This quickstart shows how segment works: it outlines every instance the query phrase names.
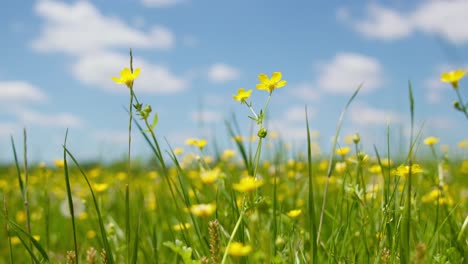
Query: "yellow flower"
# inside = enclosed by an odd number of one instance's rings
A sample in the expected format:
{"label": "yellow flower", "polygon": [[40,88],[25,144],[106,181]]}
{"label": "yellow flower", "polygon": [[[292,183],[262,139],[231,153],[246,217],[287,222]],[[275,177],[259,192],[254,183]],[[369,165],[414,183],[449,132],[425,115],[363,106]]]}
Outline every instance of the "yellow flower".
{"label": "yellow flower", "polygon": [[447,72],[442,73],[441,78],[440,80],[443,82],[451,83],[453,87],[453,88],[457,89],[458,87],[458,81],[463,78],[466,73],[467,72],[461,69],[458,69],[458,70]]}
{"label": "yellow flower", "polygon": [[54,160],[54,165],[58,168],[63,168],[64,166],[64,160],[62,159],[58,159]]}
{"label": "yellow flower", "polygon": [[173,151],[174,154],[177,155],[181,155],[182,154],[184,150],[181,148],[175,148]]}
{"label": "yellow flower", "polygon": [[219,168],[215,168],[211,170],[202,171],[200,174],[200,177],[201,181],[205,184],[212,184],[219,178],[221,174],[221,170]]}
{"label": "yellow flower", "polygon": [[252,251],[252,247],[249,245],[245,245],[245,247],[242,243],[238,242],[232,242],[229,247],[228,249],[228,253],[229,255],[237,257],[246,256]]}
{"label": "yellow flower", "polygon": [[[407,165],[400,165],[398,168],[393,170],[391,174],[396,175],[402,177],[406,177],[409,173],[410,167]],[[418,164],[413,164],[411,167],[411,172],[413,175],[416,174],[422,173],[423,171],[422,167]]]}
{"label": "yellow flower", "polygon": [[259,187],[263,185],[263,180],[256,180],[255,178],[251,177],[245,177],[241,179],[239,183],[233,184],[233,188],[238,191],[241,192],[249,192],[255,190]]}
{"label": "yellow flower", "polygon": [[276,88],[280,88],[286,85],[286,81],[285,80],[281,80],[282,76],[282,72],[274,72],[272,75],[271,80],[267,75],[263,73],[258,75],[258,80],[259,78],[260,83],[255,86],[259,90],[265,90],[270,92],[271,94]]}
{"label": "yellow flower", "polygon": [[109,185],[108,183],[94,183],[93,186],[94,191],[96,191],[98,193],[103,192],[108,189]]}
{"label": "yellow flower", "polygon": [[186,230],[191,227],[191,224],[189,223],[180,223],[175,225],[173,225],[172,228],[174,231]]}
{"label": "yellow flower", "polygon": [[96,232],[93,230],[88,230],[86,233],[86,237],[89,239],[94,239],[92,238],[96,237]]}
{"label": "yellow flower", "polygon": [[350,149],[350,147],[342,147],[344,148],[339,148],[335,150],[335,152],[336,154],[341,156],[345,156],[349,153]]}
{"label": "yellow flower", "polygon": [[235,150],[229,149],[227,149],[223,151],[222,155],[222,159],[225,161],[227,161],[235,156],[236,153]]}
{"label": "yellow flower", "polygon": [[245,102],[250,96],[252,92],[252,90],[251,89],[246,91],[244,88],[239,88],[237,94],[238,95],[233,95],[233,99],[242,103],[246,103]]}
{"label": "yellow flower", "polygon": [[373,174],[380,174],[382,170],[380,165],[376,164],[371,166],[368,169],[369,172]]}
{"label": "yellow flower", "polygon": [[295,218],[299,216],[302,212],[302,210],[298,209],[294,210],[292,210],[288,212],[287,211],[287,216],[292,217],[290,218]]}
{"label": "yellow flower", "polygon": [[187,139],[185,143],[188,145],[196,146],[197,147],[201,150],[204,148],[207,143],[208,142],[204,139],[200,139],[191,138]]}
{"label": "yellow flower", "polygon": [[431,146],[432,146],[438,143],[439,142],[439,138],[438,138],[431,136],[429,137],[428,137],[424,140],[424,144]]}
{"label": "yellow flower", "polygon": [[133,74],[129,68],[124,68],[120,73],[120,78],[116,77],[112,77],[111,79],[118,84],[125,84],[128,88],[132,88],[133,86],[133,81],[139,76],[140,72],[140,68],[135,69],[135,71],[133,71]]}
{"label": "yellow flower", "polygon": [[198,205],[193,205],[190,207],[190,211],[193,215],[202,217],[206,217],[212,215],[216,210],[216,205],[212,204],[196,204]]}

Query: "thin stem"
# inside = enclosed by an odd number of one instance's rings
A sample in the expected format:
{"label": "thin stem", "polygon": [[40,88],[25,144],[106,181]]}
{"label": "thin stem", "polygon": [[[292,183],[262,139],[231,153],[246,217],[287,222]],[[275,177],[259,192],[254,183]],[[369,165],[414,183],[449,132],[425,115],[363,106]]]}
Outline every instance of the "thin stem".
{"label": "thin stem", "polygon": [[234,228],[230,236],[230,238],[226,247],[225,252],[222,259],[221,264],[224,264],[227,258],[228,252],[229,252],[229,248],[239,227],[243,217],[244,211],[241,211],[241,212]]}

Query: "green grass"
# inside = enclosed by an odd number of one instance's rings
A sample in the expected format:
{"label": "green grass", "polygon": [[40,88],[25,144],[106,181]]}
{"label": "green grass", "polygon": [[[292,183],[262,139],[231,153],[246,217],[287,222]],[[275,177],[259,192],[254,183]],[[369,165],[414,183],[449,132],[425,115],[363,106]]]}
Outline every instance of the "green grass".
{"label": "green grass", "polygon": [[[258,129],[251,141],[249,134],[240,139],[240,128],[235,118],[226,122],[228,138],[237,138],[229,142],[238,154],[231,156],[221,148],[186,146],[184,154],[176,153],[169,144],[162,145],[156,135],[157,113],[150,118],[151,108],[141,105],[130,84],[130,105],[141,119],[133,119],[129,110],[129,134],[134,123],[152,151],[152,155],[143,161],[130,159],[131,141],[130,135],[126,160],[106,165],[97,163],[81,164],[67,146],[66,135],[63,147],[64,161],[54,166],[28,164],[25,131],[22,168],[13,139],[12,147],[15,164],[0,166],[0,195],[3,201],[0,220],[0,238],[0,263],[284,263],[462,263],[467,261],[467,236],[468,148],[442,153],[434,147],[421,144],[421,131],[413,133],[415,103],[409,87],[411,125],[411,136],[407,153],[391,157],[391,127],[382,138],[388,139],[385,149],[362,145],[366,140],[355,135],[352,142],[341,142],[338,138],[345,113],[359,90],[351,97],[339,118],[335,138],[330,153],[319,153],[311,147],[318,144],[316,137],[311,136],[306,110],[304,122],[304,139],[308,147],[292,150],[287,146],[289,138],[277,138],[263,126],[273,89],[258,116],[251,102],[243,102],[255,115],[251,117]],[[334,149],[347,147],[354,150],[338,156]],[[240,187],[241,178],[255,179]],[[374,149],[374,153],[364,153],[362,149]],[[216,142],[208,142],[208,146],[217,146]]]}

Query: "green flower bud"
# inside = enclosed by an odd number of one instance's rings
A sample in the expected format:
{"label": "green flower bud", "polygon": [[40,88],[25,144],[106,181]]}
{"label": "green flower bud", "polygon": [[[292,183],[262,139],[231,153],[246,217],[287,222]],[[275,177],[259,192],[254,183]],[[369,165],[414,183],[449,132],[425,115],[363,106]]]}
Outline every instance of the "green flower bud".
{"label": "green flower bud", "polygon": [[257,137],[264,138],[267,136],[267,130],[265,128],[261,128],[258,132],[257,134],[259,136]]}
{"label": "green flower bud", "polygon": [[136,103],[138,104],[134,104],[134,108],[139,111],[141,111],[142,107],[142,104],[140,103]]}
{"label": "green flower bud", "polygon": [[358,144],[360,141],[360,137],[359,133],[355,133],[352,139],[355,144]]}
{"label": "green flower bud", "polygon": [[147,114],[151,113],[152,109],[150,105],[147,105],[145,106],[143,111],[147,113]]}
{"label": "green flower bud", "polygon": [[462,111],[462,108],[459,102],[458,101],[454,101],[453,104],[454,108],[459,111]]}

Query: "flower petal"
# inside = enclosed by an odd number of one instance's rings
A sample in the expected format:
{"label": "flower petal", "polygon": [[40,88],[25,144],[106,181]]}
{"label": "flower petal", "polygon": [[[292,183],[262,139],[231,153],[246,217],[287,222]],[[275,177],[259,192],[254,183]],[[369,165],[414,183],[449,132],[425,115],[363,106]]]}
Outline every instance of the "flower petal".
{"label": "flower petal", "polygon": [[129,68],[125,68],[121,71],[120,75],[121,77],[126,76],[131,74],[131,72]]}
{"label": "flower petal", "polygon": [[258,90],[269,90],[268,84],[260,83],[261,84],[257,84],[256,87]]}
{"label": "flower petal", "polygon": [[122,80],[120,78],[116,77],[113,77],[110,79],[118,84],[123,84]]}
{"label": "flower petal", "polygon": [[280,88],[286,85],[287,81],[286,83],[286,80],[282,80],[275,85],[276,88]]}
{"label": "flower petal", "polygon": [[267,75],[263,73],[262,73],[258,75],[258,78],[261,83],[265,83],[269,82],[269,79]]}
{"label": "flower petal", "polygon": [[280,72],[275,72],[272,74],[271,81],[275,83],[280,81],[282,77],[282,73]]}
{"label": "flower petal", "polygon": [[133,79],[135,79],[139,76],[140,72],[140,68],[138,68],[134,70],[133,75]]}

